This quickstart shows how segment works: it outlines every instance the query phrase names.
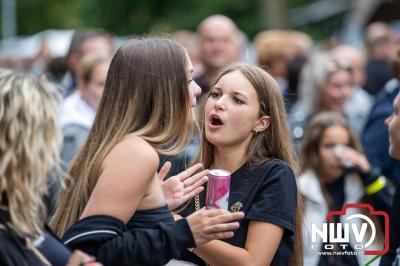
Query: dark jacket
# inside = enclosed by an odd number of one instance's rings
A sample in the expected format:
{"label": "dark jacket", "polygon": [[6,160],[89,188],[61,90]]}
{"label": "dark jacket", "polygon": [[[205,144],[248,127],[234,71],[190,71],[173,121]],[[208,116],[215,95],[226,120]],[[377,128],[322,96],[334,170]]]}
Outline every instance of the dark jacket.
{"label": "dark jacket", "polygon": [[98,261],[102,262],[105,266],[110,265],[144,265],[148,266],[153,265],[164,265],[170,260],[178,257],[184,249],[195,247],[194,239],[186,219],[182,219],[173,223],[159,223],[154,229],[137,229],[129,230],[123,222],[113,217],[101,215],[96,215],[85,218],[79,221],[67,230],[63,238],[64,243],[72,249],[79,249],[91,255],[94,255]]}
{"label": "dark jacket", "polygon": [[382,257],[380,264],[380,266],[392,266],[392,264],[395,258],[396,254],[396,249],[400,248],[400,184],[397,186],[394,198],[393,203],[392,209],[390,217],[389,244],[389,252]]}
{"label": "dark jacket", "polygon": [[[19,235],[11,229],[5,226],[3,222],[0,222],[0,266],[29,266],[33,265],[38,266],[46,265],[44,261],[36,254],[39,253],[50,263],[55,266],[62,266],[66,265],[71,253],[51,231],[47,226],[44,231],[44,232],[29,244],[25,238]],[[29,246],[34,245],[34,250]]]}
{"label": "dark jacket", "polygon": [[397,80],[393,79],[386,84],[384,88],[376,96],[376,100],[370,114],[362,135],[362,143],[365,154],[367,156],[368,160],[373,167],[379,167],[382,174],[395,183],[400,183],[400,161],[391,158],[388,152],[389,146],[389,135],[388,130],[384,123],[385,119],[391,115],[393,111],[393,101],[399,91],[399,84]]}

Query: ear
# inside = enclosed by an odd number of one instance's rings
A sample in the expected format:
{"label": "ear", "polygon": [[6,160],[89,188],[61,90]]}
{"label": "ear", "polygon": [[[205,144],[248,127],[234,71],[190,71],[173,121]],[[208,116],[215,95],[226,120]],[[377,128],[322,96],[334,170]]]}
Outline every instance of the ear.
{"label": "ear", "polygon": [[270,124],[270,116],[263,116],[258,119],[254,128],[253,129],[256,133],[261,132],[268,128]]}

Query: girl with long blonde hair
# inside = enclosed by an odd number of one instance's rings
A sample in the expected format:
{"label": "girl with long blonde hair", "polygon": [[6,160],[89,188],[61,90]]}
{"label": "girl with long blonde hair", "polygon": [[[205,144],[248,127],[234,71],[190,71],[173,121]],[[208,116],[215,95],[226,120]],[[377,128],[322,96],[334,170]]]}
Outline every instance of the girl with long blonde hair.
{"label": "girl with long blonde hair", "polygon": [[42,77],[39,78],[9,70],[1,69],[0,74],[0,220],[0,265],[53,265],[57,266],[67,264],[71,266],[80,264],[93,259],[79,252],[70,257],[70,251],[44,226],[47,216],[44,198],[47,192],[48,171],[57,170],[59,156],[60,136],[57,118],[57,103],[60,98],[55,87]]}
{"label": "girl with long blonde hair", "polygon": [[[295,175],[298,169],[287,123],[284,103],[277,82],[266,72],[258,67],[245,64],[235,64],[225,68],[215,79],[202,110],[201,121],[202,144],[198,160],[207,168],[225,169],[231,173],[231,181],[228,207],[230,211],[242,211],[246,214],[233,238],[222,241],[216,240],[194,249],[193,254],[185,254],[184,258],[202,265],[198,258],[211,265],[290,265],[301,265],[301,249],[299,208],[297,204],[297,193]],[[194,204],[188,207],[187,211],[191,212],[199,207],[204,206],[204,194],[194,200]]]}
{"label": "girl with long blonde hair", "polygon": [[[230,237],[233,229],[237,228],[237,223],[222,224],[242,216],[218,211],[203,210],[175,223],[169,209],[174,209],[164,194],[157,171],[159,163],[158,154],[176,154],[184,148],[191,136],[189,125],[192,121],[191,109],[195,102],[195,96],[200,93],[197,85],[192,80],[192,64],[183,47],[173,40],[155,37],[149,37],[130,40],[118,50],[111,63],[107,77],[104,92],[91,130],[84,146],[74,160],[65,183],[65,187],[61,192],[57,208],[51,220],[51,225],[57,234],[61,236],[69,247],[82,249],[93,255],[103,263],[111,265],[162,265],[168,262],[171,258],[178,257],[182,250],[202,244],[212,239]],[[197,192],[196,186],[204,177],[185,179],[184,185]]]}

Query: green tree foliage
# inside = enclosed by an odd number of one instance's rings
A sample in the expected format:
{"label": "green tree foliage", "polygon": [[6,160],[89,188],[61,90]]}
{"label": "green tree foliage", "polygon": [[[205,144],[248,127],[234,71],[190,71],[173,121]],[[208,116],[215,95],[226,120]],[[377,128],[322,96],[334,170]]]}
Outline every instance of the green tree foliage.
{"label": "green tree foliage", "polygon": [[195,30],[199,22],[208,15],[219,13],[224,14],[234,19],[243,31],[252,35],[258,31],[261,25],[258,12],[259,0],[144,0],[17,0],[17,12],[18,34],[22,35],[31,34],[49,28],[65,29],[87,27],[101,27],[120,35],[140,34],[149,32],[170,31],[181,29]]}
{"label": "green tree foliage", "polygon": [[[278,0],[17,0],[17,25],[18,35],[29,35],[47,29],[71,29],[88,27],[103,28],[119,35],[131,35],[155,32],[171,32],[179,29],[196,30],[198,23],[207,16],[214,14],[223,14],[231,17],[248,36],[252,37],[258,32],[265,29],[265,15],[261,11],[266,1],[273,2]],[[285,0],[289,9],[303,6],[316,0]],[[307,26],[301,29],[307,31]]]}

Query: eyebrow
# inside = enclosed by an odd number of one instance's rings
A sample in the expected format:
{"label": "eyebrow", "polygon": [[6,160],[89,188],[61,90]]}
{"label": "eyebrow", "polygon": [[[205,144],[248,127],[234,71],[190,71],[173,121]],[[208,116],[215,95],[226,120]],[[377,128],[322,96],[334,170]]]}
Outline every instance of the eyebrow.
{"label": "eyebrow", "polygon": [[[240,95],[242,96],[246,99],[248,99],[248,96],[242,93],[243,92],[236,91],[231,92],[235,95]],[[223,90],[218,86],[215,85],[215,86],[210,89],[215,89],[221,91]]]}
{"label": "eyebrow", "polygon": [[248,96],[241,92],[237,91],[233,91],[233,94],[238,95],[240,95],[246,98],[247,100]]}

